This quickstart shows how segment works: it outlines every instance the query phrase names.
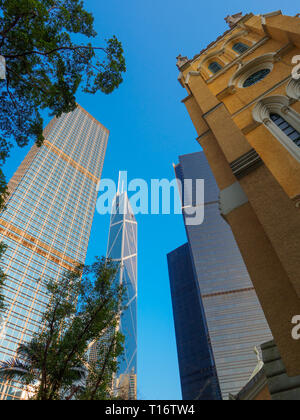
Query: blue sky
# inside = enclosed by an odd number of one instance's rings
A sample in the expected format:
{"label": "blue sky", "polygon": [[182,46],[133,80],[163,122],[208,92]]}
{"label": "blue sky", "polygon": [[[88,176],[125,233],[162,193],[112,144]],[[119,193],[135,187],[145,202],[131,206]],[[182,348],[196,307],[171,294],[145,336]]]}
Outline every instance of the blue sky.
{"label": "blue sky", "polygon": [[[94,14],[96,29],[99,35],[95,43],[99,46],[103,46],[103,39],[115,34],[123,43],[127,64],[127,71],[122,86],[110,96],[99,94],[92,96],[79,93],[78,102],[111,131],[104,168],[103,177],[117,180],[119,170],[127,170],[129,179],[142,178],[149,182],[151,179],[174,178],[172,163],[177,163],[179,155],[199,151],[200,147],[195,140],[196,133],[181,100],[185,97],[185,92],[177,81],[176,55],[180,54],[192,57],[227,29],[225,16],[239,12],[265,13],[281,9],[286,14],[294,15],[299,12],[297,1],[291,0],[282,8],[282,0],[249,0],[242,5],[241,0],[213,1],[188,0],[184,2],[177,0],[85,0],[86,8]],[[166,254],[187,241],[181,216],[136,216],[139,224],[139,254],[138,341],[138,391],[141,399],[181,399],[181,395]],[[91,262],[94,256],[106,254],[109,217],[96,214],[89,248],[87,261]],[[15,150],[4,169],[7,179],[11,177],[24,157],[27,149]]]}

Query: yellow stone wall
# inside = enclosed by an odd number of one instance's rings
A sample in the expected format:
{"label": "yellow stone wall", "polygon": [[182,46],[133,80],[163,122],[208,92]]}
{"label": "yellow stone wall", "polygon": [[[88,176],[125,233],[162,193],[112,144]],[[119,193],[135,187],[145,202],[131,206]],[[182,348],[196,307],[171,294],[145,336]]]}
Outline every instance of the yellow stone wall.
{"label": "yellow stone wall", "polygon": [[[293,67],[292,58],[296,55],[300,55],[300,19],[296,17],[283,16],[280,11],[264,16],[247,15],[203,52],[180,67],[180,82],[187,92],[187,97],[183,100],[197,132],[197,141],[202,146],[221,191],[239,181],[250,202],[237,208],[225,217],[230,225],[237,241],[289,375],[293,376],[300,375],[300,341],[293,340],[291,336],[291,319],[293,315],[300,315],[300,213],[294,202],[295,197],[300,196],[300,163],[280,142],[263,123],[256,122],[253,117],[253,109],[260,100],[269,96],[287,96],[286,89],[291,77]],[[269,60],[273,67],[271,73],[264,79],[251,87],[243,88],[234,83],[234,77],[240,68],[249,68],[248,63],[263,56],[275,57]],[[253,149],[261,156],[263,165],[238,180],[230,167],[232,163]],[[232,46],[239,41],[251,47],[240,56],[233,51]],[[213,60],[222,63],[222,70],[215,74],[210,73],[209,65]],[[290,106],[300,114],[300,101],[293,101]]]}

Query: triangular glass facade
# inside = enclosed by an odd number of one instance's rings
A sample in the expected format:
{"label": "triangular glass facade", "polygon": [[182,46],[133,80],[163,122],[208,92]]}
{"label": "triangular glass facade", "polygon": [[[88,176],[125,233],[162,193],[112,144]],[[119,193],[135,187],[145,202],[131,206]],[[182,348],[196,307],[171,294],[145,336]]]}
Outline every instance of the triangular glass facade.
{"label": "triangular glass facade", "polygon": [[[121,317],[120,328],[125,337],[125,352],[124,357],[119,362],[119,370],[116,380],[116,387],[123,390],[121,396],[125,399],[136,399],[137,350],[137,223],[134,215],[126,192],[116,194],[114,202],[110,225],[107,257],[121,264],[117,280],[125,287],[125,304],[127,308]],[[135,376],[135,380],[131,379]]]}

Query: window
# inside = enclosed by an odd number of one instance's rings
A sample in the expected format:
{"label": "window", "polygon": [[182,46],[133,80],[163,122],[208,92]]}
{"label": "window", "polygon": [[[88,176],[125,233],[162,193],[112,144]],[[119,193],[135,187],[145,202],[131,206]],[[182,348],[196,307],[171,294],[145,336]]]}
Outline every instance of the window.
{"label": "window", "polygon": [[286,148],[293,157],[300,163],[300,116],[298,112],[290,106],[290,100],[288,97],[281,95],[273,96],[266,97],[257,103],[253,110],[253,117],[256,122],[264,124],[265,126],[282,145],[282,146]]}
{"label": "window", "polygon": [[221,70],[222,68],[222,66],[217,62],[213,62],[208,66],[210,67],[208,67],[211,72],[215,74]]}
{"label": "window", "polygon": [[234,44],[232,48],[234,51],[240,54],[242,54],[248,50],[249,48],[246,44],[239,42],[235,44]]}
{"label": "window", "polygon": [[270,74],[271,70],[269,69],[263,69],[254,73],[249,77],[247,78],[243,84],[243,86],[244,88],[249,87],[259,82],[265,78],[266,76]]}
{"label": "window", "polygon": [[282,117],[279,114],[273,113],[270,116],[271,120],[282,130],[284,134],[290,138],[299,148],[300,146],[300,133]]}
{"label": "window", "polygon": [[240,63],[238,70],[234,73],[228,84],[228,88],[246,88],[255,84],[262,80],[273,70],[274,66],[276,53],[267,53],[249,61],[244,63]]}

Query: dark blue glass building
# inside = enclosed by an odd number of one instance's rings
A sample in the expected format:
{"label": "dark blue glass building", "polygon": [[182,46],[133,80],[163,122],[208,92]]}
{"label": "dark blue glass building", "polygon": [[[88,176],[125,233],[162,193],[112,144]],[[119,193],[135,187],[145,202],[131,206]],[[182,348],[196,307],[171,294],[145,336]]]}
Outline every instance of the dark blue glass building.
{"label": "dark blue glass building", "polygon": [[189,245],[185,244],[168,255],[168,261],[171,290],[176,336],[181,381],[182,395],[184,400],[221,400],[221,395],[207,329],[205,318],[199,297],[196,277],[195,279]]}

